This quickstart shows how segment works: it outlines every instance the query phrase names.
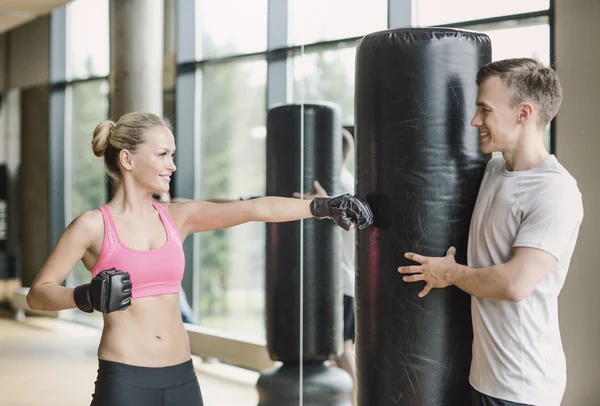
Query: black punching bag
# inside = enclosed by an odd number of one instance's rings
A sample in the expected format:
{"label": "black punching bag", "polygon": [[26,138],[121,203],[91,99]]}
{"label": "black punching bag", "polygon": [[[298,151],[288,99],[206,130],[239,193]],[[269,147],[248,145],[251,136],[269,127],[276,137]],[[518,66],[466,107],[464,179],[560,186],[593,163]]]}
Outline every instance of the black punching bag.
{"label": "black punching bag", "polygon": [[465,265],[470,220],[484,169],[489,157],[481,153],[477,130],[469,124],[476,110],[476,73],[481,66],[491,60],[490,38],[483,34],[452,29],[436,28],[390,30],[366,35],[358,44],[356,56],[356,87],[357,195],[366,196],[374,211],[375,226],[357,233],[357,347],[358,397],[360,406],[470,406],[470,387],[468,381],[471,357],[472,333],[470,313],[470,296],[457,288],[433,289],[424,299],[417,296],[425,283],[406,283],[397,271],[398,266],[417,264],[404,258],[404,253],[410,251],[429,256],[443,256],[452,244],[457,248],[456,261]]}
{"label": "black punching bag", "polygon": [[[334,405],[349,406],[352,383],[349,375],[343,370],[326,366],[323,362],[340,354],[342,347],[342,302],[339,240],[342,229],[329,220],[309,220],[267,224],[266,241],[266,314],[267,348],[272,359],[284,365],[262,373],[257,384],[260,406],[296,406],[301,397],[306,405],[317,406]],[[342,158],[342,139],[339,106],[329,103],[280,105],[269,109],[267,118],[267,196],[292,197],[294,192],[301,191],[301,180],[304,193],[314,194],[313,180],[318,180],[331,196],[340,192],[339,177]]]}

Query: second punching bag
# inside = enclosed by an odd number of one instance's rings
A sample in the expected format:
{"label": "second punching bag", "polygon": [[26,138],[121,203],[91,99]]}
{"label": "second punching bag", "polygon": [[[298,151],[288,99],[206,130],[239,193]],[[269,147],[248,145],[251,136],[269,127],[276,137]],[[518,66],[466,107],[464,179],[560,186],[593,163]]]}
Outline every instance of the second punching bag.
{"label": "second punching bag", "polygon": [[[297,362],[302,358],[306,361],[324,361],[338,354],[342,346],[341,323],[342,301],[339,272],[339,234],[342,230],[330,221],[307,219],[302,222],[267,223],[266,266],[266,306],[267,346],[272,359],[284,362]],[[267,117],[267,195],[290,197],[301,189],[301,181],[305,193],[314,194],[313,181],[318,179],[331,196],[337,194],[342,150],[340,111],[336,104],[323,102],[308,104],[288,104],[271,107]],[[303,262],[302,285],[300,281],[300,270],[301,258]],[[303,226],[302,252],[300,237]]]}
{"label": "second punching bag", "polygon": [[477,90],[475,80],[478,69],[491,60],[491,44],[487,35],[466,31],[433,28],[389,30],[368,35],[359,42],[356,57],[356,84],[357,194],[366,196],[375,214],[375,227],[358,232],[357,263],[357,350],[358,396],[360,406],[464,406],[470,404],[469,370],[471,358],[472,330],[470,316],[470,296],[455,287],[435,289],[422,299],[417,296],[424,284],[403,282],[397,268],[403,265],[416,264],[404,259],[404,253],[410,251],[429,256],[443,256],[452,244],[457,248],[456,261],[466,265],[466,251],[470,219],[485,166],[489,158],[481,153],[477,130],[469,125],[475,110]]}

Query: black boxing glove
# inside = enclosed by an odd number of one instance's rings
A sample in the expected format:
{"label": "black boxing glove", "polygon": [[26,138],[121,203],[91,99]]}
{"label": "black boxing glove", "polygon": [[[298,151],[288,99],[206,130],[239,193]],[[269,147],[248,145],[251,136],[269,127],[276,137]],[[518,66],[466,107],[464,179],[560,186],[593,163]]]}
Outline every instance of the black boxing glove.
{"label": "black boxing glove", "polygon": [[311,201],[310,208],[311,212],[315,218],[319,219],[330,218],[338,225],[348,231],[352,224],[356,224],[361,230],[366,228],[373,224],[373,214],[367,202],[356,196],[347,193],[331,197],[316,197]]}
{"label": "black boxing glove", "polygon": [[91,280],[91,283],[77,286],[74,291],[74,297],[77,307],[84,312],[91,313],[95,310],[104,313],[110,313],[116,311],[124,310],[131,305],[131,290],[132,286],[129,273],[112,269],[102,271]]}

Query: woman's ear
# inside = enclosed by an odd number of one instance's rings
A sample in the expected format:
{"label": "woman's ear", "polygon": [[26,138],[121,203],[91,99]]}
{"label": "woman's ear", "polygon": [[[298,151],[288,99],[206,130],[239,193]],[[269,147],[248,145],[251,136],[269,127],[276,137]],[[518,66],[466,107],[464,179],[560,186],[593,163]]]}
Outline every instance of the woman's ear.
{"label": "woman's ear", "polygon": [[127,170],[131,170],[133,166],[133,156],[130,152],[130,151],[124,149],[119,152],[119,161],[123,169]]}

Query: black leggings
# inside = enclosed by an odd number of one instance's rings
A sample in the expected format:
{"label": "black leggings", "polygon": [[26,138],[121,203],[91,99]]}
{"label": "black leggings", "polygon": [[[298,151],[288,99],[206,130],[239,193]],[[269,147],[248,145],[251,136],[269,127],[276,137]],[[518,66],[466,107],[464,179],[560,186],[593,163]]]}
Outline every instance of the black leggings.
{"label": "black leggings", "polygon": [[192,360],[177,365],[164,367],[146,367],[134,366],[111,361],[99,360],[98,376],[95,385],[95,392],[92,396],[91,406],[203,406],[203,402],[199,384],[194,369]]}

